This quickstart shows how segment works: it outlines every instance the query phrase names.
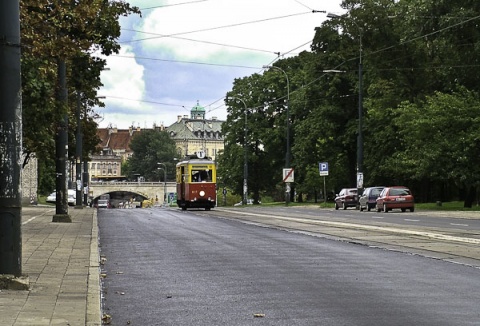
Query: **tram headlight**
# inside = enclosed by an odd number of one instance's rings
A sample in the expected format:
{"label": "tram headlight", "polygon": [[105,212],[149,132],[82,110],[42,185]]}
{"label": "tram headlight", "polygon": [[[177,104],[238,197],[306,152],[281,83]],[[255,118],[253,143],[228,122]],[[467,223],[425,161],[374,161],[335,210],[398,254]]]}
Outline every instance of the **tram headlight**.
{"label": "tram headlight", "polygon": [[205,196],[205,191],[201,190],[199,193],[199,194],[201,197]]}

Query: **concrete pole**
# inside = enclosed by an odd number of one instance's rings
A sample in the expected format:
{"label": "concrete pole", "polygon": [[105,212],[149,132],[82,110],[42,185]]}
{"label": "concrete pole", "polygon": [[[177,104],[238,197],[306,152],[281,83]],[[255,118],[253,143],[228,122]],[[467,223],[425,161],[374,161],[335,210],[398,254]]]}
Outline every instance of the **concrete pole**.
{"label": "concrete pole", "polygon": [[84,202],[84,206],[87,206],[88,204],[89,186],[89,180],[88,163],[87,158],[85,158],[83,163],[84,163],[83,182],[83,193],[84,199],[83,197]]}
{"label": "concrete pole", "polygon": [[22,143],[22,127],[21,80],[21,67],[20,60],[21,56],[20,39],[20,13],[18,0],[11,0],[7,1],[0,1],[0,274],[9,274],[17,277],[21,276],[21,177]]}
{"label": "concrete pole", "polygon": [[58,77],[58,84],[57,103],[60,119],[57,125],[56,138],[56,213],[53,217],[52,222],[72,222],[71,218],[68,213],[68,201],[67,176],[68,144],[68,101],[66,82],[66,64],[64,60],[59,58],[57,61]]}
{"label": "concrete pole", "polygon": [[83,185],[82,182],[82,163],[81,165],[82,159],[82,144],[83,140],[82,139],[81,112],[81,95],[77,90],[77,96],[76,119],[77,126],[76,131],[76,141],[75,139],[76,147],[76,168],[75,166],[76,174],[76,186],[75,184],[76,192],[76,203],[75,209],[83,209],[82,201],[83,203],[82,192]]}

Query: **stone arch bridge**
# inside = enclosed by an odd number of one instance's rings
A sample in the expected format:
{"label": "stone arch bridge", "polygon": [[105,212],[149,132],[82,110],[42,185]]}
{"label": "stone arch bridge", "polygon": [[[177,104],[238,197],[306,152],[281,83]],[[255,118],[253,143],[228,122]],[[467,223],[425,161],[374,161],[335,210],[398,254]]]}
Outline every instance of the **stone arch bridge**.
{"label": "stone arch bridge", "polygon": [[119,203],[128,201],[132,202],[140,203],[144,200],[150,200],[155,204],[177,203],[173,199],[176,193],[176,182],[94,182],[90,182],[89,197],[93,200],[94,204],[102,195],[109,195],[111,204],[114,207],[118,207]]}

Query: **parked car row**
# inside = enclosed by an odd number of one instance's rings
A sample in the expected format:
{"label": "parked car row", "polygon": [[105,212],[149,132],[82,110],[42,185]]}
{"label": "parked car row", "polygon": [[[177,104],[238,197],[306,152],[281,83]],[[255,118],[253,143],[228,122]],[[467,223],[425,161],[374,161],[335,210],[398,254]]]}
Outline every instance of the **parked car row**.
{"label": "parked car row", "polygon": [[414,213],[414,197],[409,188],[402,186],[392,186],[388,187],[382,186],[366,187],[361,196],[358,197],[356,188],[344,188],[336,195],[335,202],[335,209],[338,210],[339,208],[346,209],[349,207],[356,207],[361,211],[375,209],[379,212],[382,211],[385,213],[393,209],[399,209],[404,213],[407,209]]}
{"label": "parked car row", "polygon": [[[73,189],[68,189],[68,194],[67,201],[69,206],[74,206],[76,203],[76,191]],[[56,203],[56,192],[52,192],[51,194],[47,196],[46,202],[49,203]]]}

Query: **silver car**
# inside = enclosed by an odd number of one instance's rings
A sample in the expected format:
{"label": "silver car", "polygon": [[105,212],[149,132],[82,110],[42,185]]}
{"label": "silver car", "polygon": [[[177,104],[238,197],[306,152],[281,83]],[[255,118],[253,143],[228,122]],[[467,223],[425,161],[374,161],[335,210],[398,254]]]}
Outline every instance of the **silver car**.
{"label": "silver car", "polygon": [[97,203],[97,208],[110,208],[110,203],[108,199],[99,199]]}
{"label": "silver car", "polygon": [[[76,191],[73,189],[68,189],[67,201],[69,206],[74,206],[76,203]],[[53,192],[47,197],[46,202],[51,203],[56,203],[56,192]]]}
{"label": "silver car", "polygon": [[376,207],[376,200],[379,196],[382,191],[385,187],[383,186],[377,186],[373,187],[369,187],[365,188],[362,195],[360,196],[359,201],[359,205],[360,211],[362,211],[366,208],[369,212],[371,209]]}

